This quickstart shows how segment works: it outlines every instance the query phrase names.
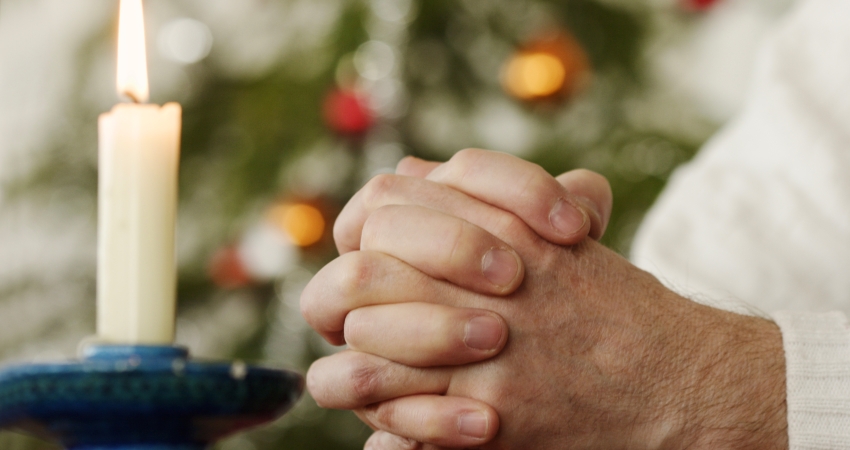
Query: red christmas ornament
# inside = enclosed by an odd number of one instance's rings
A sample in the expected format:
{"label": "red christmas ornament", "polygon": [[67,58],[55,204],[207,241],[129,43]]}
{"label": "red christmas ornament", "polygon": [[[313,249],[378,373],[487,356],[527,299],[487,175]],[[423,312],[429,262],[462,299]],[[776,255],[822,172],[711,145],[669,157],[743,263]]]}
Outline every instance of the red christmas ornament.
{"label": "red christmas ornament", "polygon": [[346,89],[335,89],[326,96],[323,107],[323,113],[325,121],[329,128],[338,133],[345,135],[359,135],[364,133],[370,129],[374,123],[373,113],[367,105],[366,99],[361,95],[354,91]]}
{"label": "red christmas ornament", "polygon": [[719,0],[682,0],[682,7],[688,11],[701,12],[709,10],[719,2]]}
{"label": "red christmas ornament", "polygon": [[246,270],[243,262],[236,246],[231,245],[218,250],[212,257],[209,268],[209,274],[213,282],[218,286],[225,289],[234,289],[246,286],[252,283],[253,280]]}

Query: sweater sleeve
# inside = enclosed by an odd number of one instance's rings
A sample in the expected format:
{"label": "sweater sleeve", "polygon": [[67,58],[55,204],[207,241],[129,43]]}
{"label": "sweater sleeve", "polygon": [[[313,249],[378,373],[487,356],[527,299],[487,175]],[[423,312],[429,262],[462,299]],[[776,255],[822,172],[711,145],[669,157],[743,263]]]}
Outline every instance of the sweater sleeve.
{"label": "sweater sleeve", "polygon": [[850,328],[846,317],[841,313],[803,313],[782,311],[774,314],[774,318],[782,330],[786,360],[788,429],[790,450],[821,450],[850,448]]}

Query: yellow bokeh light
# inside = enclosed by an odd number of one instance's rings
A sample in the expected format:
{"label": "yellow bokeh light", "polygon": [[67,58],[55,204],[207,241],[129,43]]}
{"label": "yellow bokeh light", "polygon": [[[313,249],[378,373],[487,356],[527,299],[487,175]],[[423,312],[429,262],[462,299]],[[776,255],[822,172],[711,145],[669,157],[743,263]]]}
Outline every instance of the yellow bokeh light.
{"label": "yellow bokeh light", "polygon": [[297,246],[306,247],[315,244],[321,239],[324,234],[326,223],[322,213],[316,207],[305,204],[281,204],[272,207],[268,214],[268,218],[277,228],[281,230],[290,241]]}
{"label": "yellow bokeh light", "polygon": [[524,100],[547,97],[558,93],[563,89],[567,74],[564,64],[560,59],[550,54],[542,52],[529,52],[516,54],[509,62],[505,70],[504,79],[505,88],[513,95]]}

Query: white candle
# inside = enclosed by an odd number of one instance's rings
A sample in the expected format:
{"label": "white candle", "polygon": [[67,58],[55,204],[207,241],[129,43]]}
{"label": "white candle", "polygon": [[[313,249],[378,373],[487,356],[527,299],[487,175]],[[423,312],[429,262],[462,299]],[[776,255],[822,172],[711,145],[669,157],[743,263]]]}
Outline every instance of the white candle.
{"label": "white candle", "polygon": [[136,103],[116,105],[111,112],[101,115],[99,122],[99,186],[97,324],[99,338],[104,341],[125,344],[168,344],[173,341],[175,322],[176,271],[174,243],[181,116],[181,106],[173,102],[162,106],[143,104],[148,98],[148,90],[144,38],[144,25],[141,0],[120,0],[119,49],[117,86],[119,94],[131,99]]}

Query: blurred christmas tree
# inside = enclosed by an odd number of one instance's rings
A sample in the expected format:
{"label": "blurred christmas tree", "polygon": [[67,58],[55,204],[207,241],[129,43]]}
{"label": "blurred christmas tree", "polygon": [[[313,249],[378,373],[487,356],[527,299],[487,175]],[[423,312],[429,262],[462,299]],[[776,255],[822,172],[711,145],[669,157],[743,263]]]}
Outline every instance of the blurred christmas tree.
{"label": "blurred christmas tree", "polygon": [[[184,105],[179,242],[180,278],[178,340],[202,357],[239,358],[306,369],[313,359],[333,351],[306,327],[297,309],[300,291],[315,271],[336,256],[329,229],[343,203],[372,175],[390,171],[405,154],[443,161],[462,148],[477,147],[509,152],[540,164],[554,175],[581,166],[607,175],[615,192],[615,210],[605,243],[626,254],[636,226],[674,168],[691,157],[724,116],[698,107],[657,74],[657,65],[671,58],[659,49],[701,27],[702,13],[715,7],[710,0],[662,4],[621,0],[329,0],[147,1],[153,101],[178,100]],[[115,11],[91,0],[68,6],[64,0],[4,0],[0,15],[0,56],[17,54],[3,40],[28,41],[31,54],[17,55],[21,61],[46,61],[35,69],[62,75],[32,78],[30,91],[50,91],[37,83],[58,85],[54,103],[32,96],[9,104],[39,105],[29,128],[0,125],[0,169],[0,242],[0,317],[0,357],[18,359],[70,357],[78,340],[93,332],[96,159],[96,117],[115,102],[111,87]],[[220,449],[359,449],[370,431],[349,413],[325,411],[306,398],[296,411],[274,426],[228,440]],[[1,449],[51,448],[10,434],[0,434]],[[0,70],[0,80],[9,93],[20,78],[12,57]],[[66,45],[43,44],[25,27],[50,28]],[[42,136],[16,140],[24,150],[13,157],[12,132]],[[7,107],[0,118],[14,125],[12,107]],[[771,6],[761,17],[774,17],[780,8]]]}

